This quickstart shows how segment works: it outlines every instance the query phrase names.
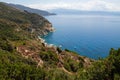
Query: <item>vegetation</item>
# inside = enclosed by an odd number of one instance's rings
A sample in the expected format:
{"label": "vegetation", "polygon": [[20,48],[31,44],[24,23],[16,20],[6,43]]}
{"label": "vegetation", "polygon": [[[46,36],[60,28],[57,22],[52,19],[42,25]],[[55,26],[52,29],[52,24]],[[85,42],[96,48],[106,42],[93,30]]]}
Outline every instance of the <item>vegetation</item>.
{"label": "vegetation", "polygon": [[[78,54],[69,50],[61,50],[60,48],[43,46],[43,43],[38,39],[37,38],[38,34],[43,34],[42,32],[47,31],[43,28],[46,27],[46,24],[50,24],[47,20],[42,17],[35,14],[30,13],[26,12],[22,12],[14,8],[5,5],[4,3],[0,3],[0,80],[119,80],[120,78],[120,49],[117,50],[113,49],[110,50],[110,54],[107,58],[98,60],[93,60],[86,57],[79,56]],[[32,34],[32,29],[39,31],[37,32],[33,32]],[[40,33],[39,29],[41,29]]]}
{"label": "vegetation", "polygon": [[81,71],[79,72],[80,74],[78,79],[83,78],[81,79],[90,80],[119,80],[120,78],[120,49],[116,50],[112,49],[110,50],[110,54],[107,58],[99,60],[98,60],[92,64],[89,68],[85,69],[81,74]]}

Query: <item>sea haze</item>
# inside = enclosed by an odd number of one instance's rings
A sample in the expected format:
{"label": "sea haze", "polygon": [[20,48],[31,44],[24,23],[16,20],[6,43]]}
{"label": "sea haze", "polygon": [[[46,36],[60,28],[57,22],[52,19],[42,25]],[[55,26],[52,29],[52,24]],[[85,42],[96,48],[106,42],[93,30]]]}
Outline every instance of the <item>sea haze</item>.
{"label": "sea haze", "polygon": [[97,16],[89,15],[57,15],[55,16],[50,16],[46,17],[53,25],[55,27],[56,31],[47,35],[48,36],[44,36],[44,40],[45,39],[47,43],[52,44],[54,44],[58,46],[61,45],[62,47],[62,49],[66,49],[66,48],[79,53],[80,55],[85,56],[96,59],[98,59],[98,57],[102,57],[103,58],[107,56],[108,56],[110,48],[119,48],[120,46],[120,16],[101,16],[95,15]]}

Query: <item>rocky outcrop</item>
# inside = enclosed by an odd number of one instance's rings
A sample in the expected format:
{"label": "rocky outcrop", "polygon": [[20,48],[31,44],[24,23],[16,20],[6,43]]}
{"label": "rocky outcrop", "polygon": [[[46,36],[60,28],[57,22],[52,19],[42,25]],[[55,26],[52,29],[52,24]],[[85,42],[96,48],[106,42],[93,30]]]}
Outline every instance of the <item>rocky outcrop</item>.
{"label": "rocky outcrop", "polygon": [[28,30],[32,33],[38,36],[41,36],[46,35],[50,32],[53,32],[54,31],[54,27],[53,29],[52,25],[48,20],[41,16],[40,15],[27,12],[26,12],[30,17],[29,18],[32,24],[28,26]]}
{"label": "rocky outcrop", "polygon": [[41,28],[43,29],[38,29],[33,32],[35,32],[39,35],[37,36],[41,36],[46,35],[50,32],[52,32],[56,30],[53,28],[51,23],[46,23],[43,25],[45,26]]}

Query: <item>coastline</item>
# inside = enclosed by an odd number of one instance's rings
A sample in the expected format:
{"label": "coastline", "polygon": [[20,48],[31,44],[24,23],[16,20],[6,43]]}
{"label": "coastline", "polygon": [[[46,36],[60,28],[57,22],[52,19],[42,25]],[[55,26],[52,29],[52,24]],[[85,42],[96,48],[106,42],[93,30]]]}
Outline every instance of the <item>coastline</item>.
{"label": "coastline", "polygon": [[53,47],[55,48],[60,47],[53,44],[49,44],[44,40],[46,39],[44,39],[39,36],[38,37],[38,38],[43,45],[48,48],[52,48]]}
{"label": "coastline", "polygon": [[[61,44],[60,46],[57,46],[53,44],[49,44],[45,41],[46,40],[40,37],[42,36],[38,36],[38,38],[43,45],[45,47],[50,48],[54,48],[56,51],[58,47],[61,48]],[[45,36],[52,32],[55,32],[55,28],[53,26],[50,31],[51,32],[47,32],[49,33],[42,35]]]}

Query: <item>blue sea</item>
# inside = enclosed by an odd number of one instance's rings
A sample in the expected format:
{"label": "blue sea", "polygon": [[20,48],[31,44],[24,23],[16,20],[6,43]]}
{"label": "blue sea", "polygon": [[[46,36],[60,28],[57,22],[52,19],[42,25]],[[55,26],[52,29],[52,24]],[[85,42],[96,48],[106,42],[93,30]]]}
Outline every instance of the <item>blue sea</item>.
{"label": "blue sea", "polygon": [[97,59],[100,57],[103,58],[107,57],[111,48],[116,48],[114,49],[120,48],[120,16],[108,16],[90,15],[56,15],[54,16],[50,16],[46,17],[52,24],[56,31],[52,33],[47,34],[49,35],[44,36],[44,38],[48,44],[53,44],[59,46],[61,46],[62,49],[68,49],[74,51],[83,56],[86,56],[90,58]]}

